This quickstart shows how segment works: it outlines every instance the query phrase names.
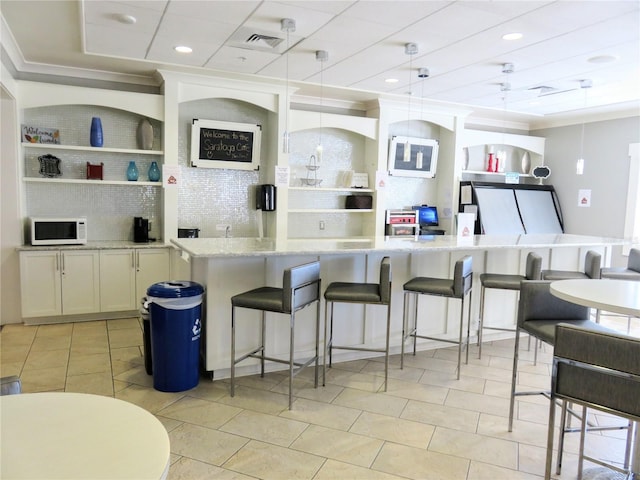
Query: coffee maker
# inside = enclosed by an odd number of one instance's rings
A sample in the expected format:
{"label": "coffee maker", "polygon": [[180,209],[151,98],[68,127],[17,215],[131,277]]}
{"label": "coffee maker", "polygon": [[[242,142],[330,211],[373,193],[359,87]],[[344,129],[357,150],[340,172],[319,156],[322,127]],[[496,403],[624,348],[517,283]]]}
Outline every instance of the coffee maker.
{"label": "coffee maker", "polygon": [[134,217],[134,243],[149,243],[149,220],[142,217]]}

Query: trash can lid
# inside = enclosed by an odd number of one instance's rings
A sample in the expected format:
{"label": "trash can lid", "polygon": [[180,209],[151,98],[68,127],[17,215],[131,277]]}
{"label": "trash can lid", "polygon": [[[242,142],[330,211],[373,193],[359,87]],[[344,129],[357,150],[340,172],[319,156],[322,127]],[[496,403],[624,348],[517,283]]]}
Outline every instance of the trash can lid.
{"label": "trash can lid", "polygon": [[147,295],[151,297],[166,298],[177,298],[197,296],[203,294],[204,288],[199,283],[188,281],[165,281],[151,285],[147,290]]}

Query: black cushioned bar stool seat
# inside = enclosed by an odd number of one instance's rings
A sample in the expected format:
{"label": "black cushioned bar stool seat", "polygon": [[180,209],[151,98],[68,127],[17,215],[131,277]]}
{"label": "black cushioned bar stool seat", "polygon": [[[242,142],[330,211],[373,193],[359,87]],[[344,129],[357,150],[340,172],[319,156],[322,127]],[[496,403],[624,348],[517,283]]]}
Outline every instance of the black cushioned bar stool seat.
{"label": "black cushioned bar stool seat", "polygon": [[550,270],[543,270],[541,273],[541,280],[550,280],[550,281],[570,279],[596,279],[600,278],[601,270],[601,256],[599,253],[592,251],[588,251],[585,256],[584,271]]}
{"label": "black cushioned bar stool seat", "polygon": [[[379,278],[379,283],[333,282],[327,287],[324,294],[325,302],[325,337],[323,372],[323,385],[325,384],[326,374],[326,360],[328,355],[330,367],[332,362],[332,350],[335,349],[364,351],[385,353],[385,371],[384,390],[387,390],[389,358],[390,321],[391,305],[391,266],[389,257],[385,257],[381,260]],[[348,303],[378,305],[385,305],[387,309],[386,332],[386,339],[384,348],[361,346],[349,346],[333,345],[334,303]],[[346,319],[340,321],[347,322],[350,320]]]}
{"label": "black cushioned bar stool seat", "polygon": [[[471,308],[472,270],[472,256],[466,256],[456,262],[454,268],[454,275],[452,279],[447,279],[428,277],[414,277],[404,284],[403,330],[401,352],[401,368],[403,368],[404,360],[405,341],[408,337],[413,337],[413,352],[415,356],[417,338],[437,340],[458,345],[457,379],[460,379],[461,357],[463,345],[463,335],[465,296],[469,293],[469,317]],[[459,335],[458,340],[453,340],[417,334],[418,300],[418,295],[430,295],[461,299]],[[414,326],[409,330],[408,325],[408,304],[410,296],[414,296]],[[469,342],[469,320],[467,326],[467,346]],[[466,353],[466,361],[468,364],[468,347]]]}
{"label": "black cushioned bar stool seat", "polygon": [[[284,270],[282,288],[265,286],[235,295],[231,299],[232,308],[231,327],[231,398],[235,393],[235,368],[236,364],[248,358],[256,358],[260,360],[261,368],[261,376],[264,376],[265,360],[287,364],[289,368],[289,410],[292,406],[293,377],[306,367],[315,361],[315,387],[318,387],[320,311],[320,264],[316,261]],[[316,312],[315,355],[304,362],[294,360],[295,320],[296,312],[310,305],[316,301]],[[242,308],[258,310],[262,311],[260,335],[261,342],[257,348],[237,358],[235,350],[236,338],[236,308]],[[278,358],[265,356],[266,311],[270,312],[289,315],[289,360]]]}
{"label": "black cushioned bar stool seat", "polygon": [[484,315],[485,293],[485,289],[498,289],[514,291],[519,291],[522,280],[540,280],[542,265],[542,258],[531,251],[527,256],[526,263],[525,275],[489,273],[484,273],[480,275],[481,288],[480,307],[480,316],[478,330],[478,358],[481,358],[482,348],[482,338],[484,329],[516,332],[514,328],[510,328],[486,326],[484,322]]}

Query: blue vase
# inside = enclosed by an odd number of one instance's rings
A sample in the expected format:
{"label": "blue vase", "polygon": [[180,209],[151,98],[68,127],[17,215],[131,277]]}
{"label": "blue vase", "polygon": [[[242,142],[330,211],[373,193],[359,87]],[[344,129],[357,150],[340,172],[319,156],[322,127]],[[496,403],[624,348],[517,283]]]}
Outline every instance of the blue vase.
{"label": "blue vase", "polygon": [[138,169],[134,161],[130,161],[126,173],[128,182],[129,181],[136,181],[138,180],[138,176],[139,174]]}
{"label": "blue vase", "polygon": [[156,182],[160,180],[160,176],[161,174],[160,170],[156,161],[152,161],[148,171],[148,177],[149,181],[151,181]]}
{"label": "blue vase", "polygon": [[91,146],[96,147],[103,147],[103,133],[101,121],[100,117],[93,117],[91,122],[90,137],[90,142]]}

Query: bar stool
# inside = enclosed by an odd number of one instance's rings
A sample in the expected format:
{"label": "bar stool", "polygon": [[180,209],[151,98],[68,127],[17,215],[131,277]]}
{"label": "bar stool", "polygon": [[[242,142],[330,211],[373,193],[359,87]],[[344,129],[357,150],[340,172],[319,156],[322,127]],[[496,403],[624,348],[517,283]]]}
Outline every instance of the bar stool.
{"label": "bar stool", "polygon": [[[413,337],[413,353],[415,356],[417,338],[437,340],[458,345],[457,379],[460,379],[461,359],[462,353],[465,297],[469,292],[469,300],[467,330],[467,347],[469,342],[472,280],[472,257],[468,255],[455,262],[453,279],[447,279],[427,277],[415,277],[404,284],[403,330],[401,352],[401,369],[403,368],[405,344],[406,338]],[[418,295],[432,295],[460,299],[460,322],[459,337],[458,341],[436,337],[417,335]],[[412,329],[408,332],[408,300],[413,294],[415,307],[414,316],[414,324]],[[468,347],[466,353],[466,363],[468,363]]]}
{"label": "bar stool", "polygon": [[558,280],[587,278],[596,279],[600,278],[601,266],[601,256],[599,253],[592,251],[587,251],[585,257],[584,272],[577,271],[555,270],[542,270],[540,279],[553,281]]}
{"label": "bar stool", "polygon": [[[385,354],[385,370],[384,391],[387,391],[387,387],[389,360],[389,352],[391,301],[391,279],[392,281],[390,259],[387,255],[381,260],[379,276],[379,283],[332,282],[327,288],[324,294],[325,302],[325,335],[323,371],[323,386],[325,385],[326,373],[326,359],[328,355],[330,368],[332,363],[332,350],[336,349],[380,352]],[[362,347],[333,345],[333,323],[334,303],[351,303],[377,305],[383,305],[387,306],[386,340],[384,348]]]}
{"label": "bar stool", "polygon": [[[269,287],[260,287],[231,297],[232,308],[231,325],[231,398],[235,393],[235,365],[240,362],[250,357],[260,359],[261,365],[261,377],[264,377],[264,370],[265,360],[287,364],[289,368],[289,410],[292,406],[293,377],[309,365],[315,361],[315,388],[318,385],[320,309],[320,292],[321,286],[319,261],[309,263],[284,270],[283,288]],[[304,362],[294,361],[294,332],[296,312],[315,302],[317,302],[316,318],[315,356]],[[261,340],[260,346],[248,353],[236,358],[235,353],[236,322],[235,313],[236,308],[242,308],[253,309],[262,311],[260,336]],[[277,313],[289,315],[290,330],[289,339],[289,359],[285,360],[278,358],[265,356],[265,334],[266,330],[265,319],[267,311]],[[294,366],[299,368],[294,372]]]}
{"label": "bar stool", "polygon": [[482,339],[483,329],[515,332],[515,328],[493,327],[484,325],[484,312],[485,292],[486,288],[508,290],[519,292],[522,280],[540,280],[542,264],[542,258],[534,252],[530,252],[527,256],[526,262],[525,275],[498,274],[496,273],[484,273],[480,275],[481,288],[480,309],[480,314],[478,330],[478,358],[481,358],[482,348]]}

